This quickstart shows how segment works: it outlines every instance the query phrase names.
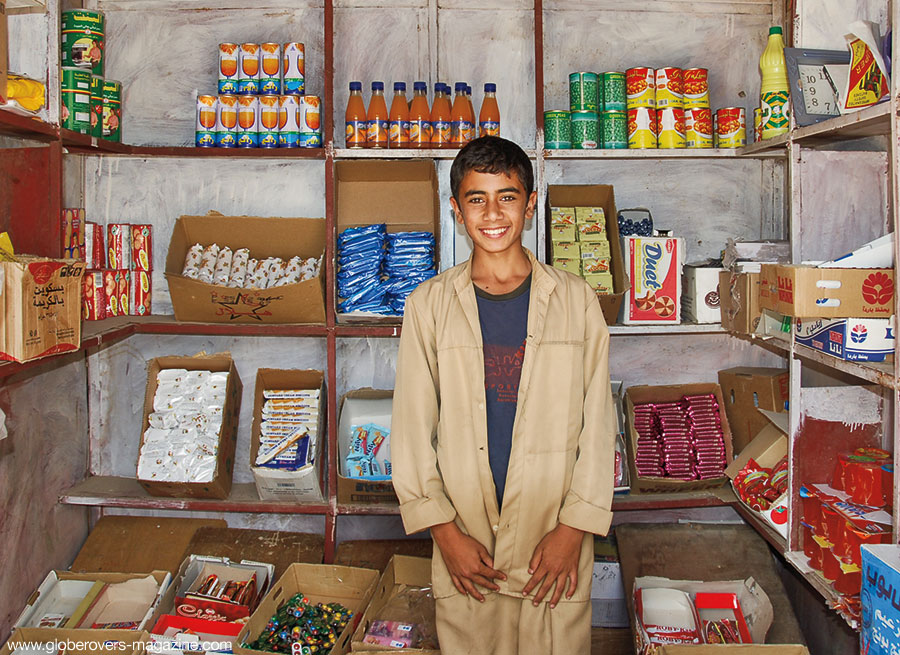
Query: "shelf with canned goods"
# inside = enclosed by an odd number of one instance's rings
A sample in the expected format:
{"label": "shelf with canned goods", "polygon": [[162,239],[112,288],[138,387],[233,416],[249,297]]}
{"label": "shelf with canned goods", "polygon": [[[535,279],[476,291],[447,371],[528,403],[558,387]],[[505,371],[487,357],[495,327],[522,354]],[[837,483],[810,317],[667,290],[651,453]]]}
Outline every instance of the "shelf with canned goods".
{"label": "shelf with canned goods", "polygon": [[[449,149],[439,149],[435,148],[421,149],[401,148],[397,149],[385,148],[376,149],[360,148],[334,148],[334,159],[443,159],[450,160],[454,159],[459,151],[459,148]],[[537,155],[536,149],[524,149],[529,159],[535,159]]]}
{"label": "shelf with canned goods", "polygon": [[54,125],[45,122],[36,117],[28,116],[12,110],[0,109],[0,134],[36,140],[44,142],[56,141],[59,137],[59,129]]}
{"label": "shelf with canned goods", "polygon": [[[544,149],[541,156],[546,160],[568,160],[627,159],[733,159],[745,156],[741,148],[717,148],[661,149],[657,148],[637,149]],[[753,155],[759,158],[777,158],[785,156],[785,152],[764,150]]]}
{"label": "shelf with canned goods", "polygon": [[226,158],[317,159],[324,160],[326,156],[324,148],[301,149],[297,148],[206,148],[190,146],[137,146],[108,141],[66,130],[60,130],[66,133],[63,137],[63,143],[70,154],[87,154],[109,156],[195,158]]}

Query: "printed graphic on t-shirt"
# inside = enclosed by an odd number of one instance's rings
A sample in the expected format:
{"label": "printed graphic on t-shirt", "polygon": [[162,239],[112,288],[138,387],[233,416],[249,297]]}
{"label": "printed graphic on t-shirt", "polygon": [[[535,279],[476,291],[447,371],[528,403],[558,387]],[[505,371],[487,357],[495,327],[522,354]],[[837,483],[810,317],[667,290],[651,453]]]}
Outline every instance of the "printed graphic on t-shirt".
{"label": "printed graphic on t-shirt", "polygon": [[510,346],[491,344],[484,344],[485,370],[485,388],[487,392],[496,394],[496,402],[505,402],[516,403],[521,372],[525,351],[525,340],[518,348]]}

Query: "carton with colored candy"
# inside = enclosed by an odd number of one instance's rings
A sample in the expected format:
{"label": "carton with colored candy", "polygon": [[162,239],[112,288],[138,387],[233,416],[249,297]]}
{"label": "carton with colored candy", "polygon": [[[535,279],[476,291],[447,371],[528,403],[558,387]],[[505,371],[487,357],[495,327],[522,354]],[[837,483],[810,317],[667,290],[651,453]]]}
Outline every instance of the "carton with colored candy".
{"label": "carton with colored candy", "polygon": [[624,324],[681,324],[681,278],[684,255],[683,239],[667,237],[623,237],[626,272],[632,283],[631,287],[627,292],[623,320]]}

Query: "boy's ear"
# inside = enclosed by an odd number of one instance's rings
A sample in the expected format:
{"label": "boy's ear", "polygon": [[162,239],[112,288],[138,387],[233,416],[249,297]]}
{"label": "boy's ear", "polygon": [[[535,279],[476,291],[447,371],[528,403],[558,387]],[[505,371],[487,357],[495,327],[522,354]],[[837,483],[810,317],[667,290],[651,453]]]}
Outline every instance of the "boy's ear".
{"label": "boy's ear", "polygon": [[525,216],[526,220],[530,220],[534,216],[536,209],[537,195],[537,191],[532,191],[528,199],[525,210]]}
{"label": "boy's ear", "polygon": [[458,204],[455,197],[451,196],[450,201],[451,206],[453,210],[455,219],[459,224],[464,224],[464,220]]}

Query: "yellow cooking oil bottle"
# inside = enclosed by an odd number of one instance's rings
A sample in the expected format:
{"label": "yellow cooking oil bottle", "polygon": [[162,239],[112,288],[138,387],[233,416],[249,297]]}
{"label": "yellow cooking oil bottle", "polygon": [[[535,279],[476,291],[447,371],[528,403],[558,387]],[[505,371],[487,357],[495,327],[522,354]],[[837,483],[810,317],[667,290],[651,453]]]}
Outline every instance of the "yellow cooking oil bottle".
{"label": "yellow cooking oil bottle", "polygon": [[784,53],[783,31],[780,26],[770,27],[767,45],[762,54],[759,65],[761,76],[760,108],[761,108],[762,139],[769,139],[788,132],[790,125],[789,88]]}

